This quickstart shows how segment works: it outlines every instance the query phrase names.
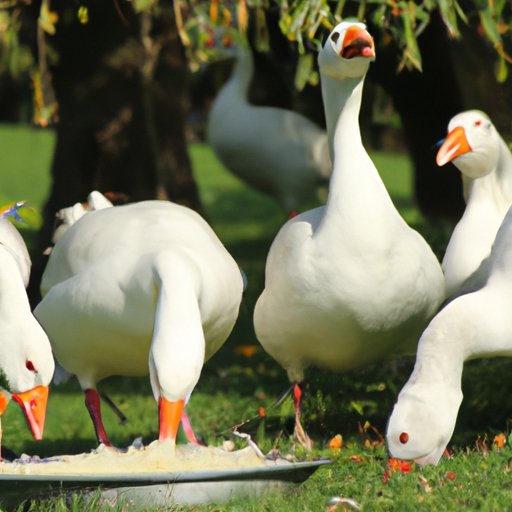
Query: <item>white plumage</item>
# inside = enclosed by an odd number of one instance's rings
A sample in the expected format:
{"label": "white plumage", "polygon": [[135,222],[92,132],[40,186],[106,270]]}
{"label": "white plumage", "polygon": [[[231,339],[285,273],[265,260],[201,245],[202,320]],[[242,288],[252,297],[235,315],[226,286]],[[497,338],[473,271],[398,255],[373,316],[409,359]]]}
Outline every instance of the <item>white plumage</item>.
{"label": "white plumage", "polygon": [[334,163],[327,205],[301,214],[286,223],[275,238],[267,259],[265,288],[256,305],[254,319],[256,334],[266,351],[285,368],[291,381],[300,382],[304,377],[304,369],[311,364],[331,370],[346,371],[377,361],[405,349],[414,350],[420,334],[444,297],[444,280],[439,263],[425,240],[407,225],[395,208],[374,165],[362,145],[358,120],[365,74],[374,56],[373,41],[362,23],[342,22],[333,30],[319,56],[319,62],[329,138]]}
{"label": "white plumage", "polygon": [[450,121],[448,128],[449,133],[438,152],[437,159],[438,165],[444,165],[450,161],[462,172],[464,194],[467,204],[464,214],[455,228],[448,245],[442,264],[445,276],[448,296],[455,292],[478,268],[483,260],[489,255],[498,230],[512,202],[512,156],[507,146],[487,116],[482,112],[474,110],[459,114]]}
{"label": "white plumage", "polygon": [[0,218],[0,363],[1,386],[4,392],[0,391],[0,417],[4,410],[10,396],[22,407],[35,439],[41,439],[43,432],[49,384],[54,370],[54,363],[48,338],[40,325],[32,314],[26,291],[30,274],[31,263],[27,249],[21,236],[8,220]]}
{"label": "white plumage", "polygon": [[[112,202],[105,197],[104,195],[97,191],[92,191],[88,196],[86,204],[78,203],[72,206],[61,209],[56,215],[56,225],[52,237],[52,243],[55,244],[59,238],[63,235],[65,231],[89,211],[94,211],[113,206]],[[46,252],[49,254],[50,250]]]}
{"label": "white plumage", "polygon": [[159,402],[160,418],[160,440],[169,439],[174,442],[185,399],[192,391],[199,378],[203,364],[219,349],[231,331],[237,317],[243,287],[240,269],[208,225],[198,214],[187,208],[164,201],[147,201],[139,203],[108,208],[84,216],[59,239],[52,252],[42,280],[43,301],[36,307],[35,314],[49,335],[57,361],[69,372],[76,374],[84,391],[99,440],[108,443],[99,418],[99,402],[93,392],[97,382],[111,375],[141,376],[149,373],[155,399]]}
{"label": "white plumage", "polygon": [[464,361],[477,357],[512,356],[512,209],[509,209],[496,237],[490,256],[479,269],[473,279],[475,290],[456,297],[437,314],[423,334],[419,342],[415,367],[408,381],[400,393],[388,424],[387,437],[388,448],[392,456],[401,459],[414,459],[420,464],[437,464],[443,453],[453,433],[460,404],[462,400],[461,379]]}
{"label": "white plumage", "polygon": [[232,75],[219,93],[210,112],[208,124],[209,141],[216,155],[226,168],[249,185],[276,198],[287,212],[296,211],[304,203],[315,199],[318,186],[327,182],[331,172],[331,165],[326,132],[310,120],[296,112],[275,107],[250,105],[247,98],[248,91],[253,72],[253,61],[249,50],[238,49],[238,58]]}

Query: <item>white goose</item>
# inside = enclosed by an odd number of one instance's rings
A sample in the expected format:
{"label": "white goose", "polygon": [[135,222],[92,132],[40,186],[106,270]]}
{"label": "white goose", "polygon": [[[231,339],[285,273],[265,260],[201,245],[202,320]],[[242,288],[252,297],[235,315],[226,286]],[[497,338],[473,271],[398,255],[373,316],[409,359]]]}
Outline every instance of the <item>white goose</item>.
{"label": "white goose", "polygon": [[86,404],[92,419],[99,442],[110,445],[102,423],[96,383],[111,375],[142,376],[149,372],[153,392],[159,408],[159,440],[174,442],[186,399],[197,383],[204,362],[218,350],[231,331],[237,317],[242,295],[242,278],[239,268],[209,226],[198,214],[187,208],[165,201],[146,201],[139,203],[104,209],[83,217],[60,238],[52,252],[42,280],[43,299],[34,312],[48,334],[57,360],[68,372],[76,374],[86,397]]}
{"label": "white goose", "polygon": [[[113,206],[113,203],[98,191],[92,191],[88,196],[87,203],[76,203],[75,205],[61,209],[56,214],[56,218],[54,231],[52,235],[52,242],[54,245],[67,229],[82,217],[89,211],[94,211]],[[48,255],[51,250],[52,249],[46,251]]]}
{"label": "white goose", "polygon": [[461,379],[464,361],[479,357],[512,356],[512,209],[509,209],[496,237],[490,256],[477,272],[480,285],[476,291],[458,296],[448,304],[436,315],[420,338],[415,366],[410,378],[400,393],[390,418],[386,435],[389,450],[392,456],[401,459],[414,459],[420,464],[437,464],[443,453],[453,433],[460,404],[462,400]]}
{"label": "white goose", "polygon": [[254,67],[251,51],[239,48],[237,52],[237,61],[232,75],[219,93],[209,115],[208,127],[209,141],[215,154],[227,169],[249,185],[276,198],[288,213],[297,211],[302,204],[315,199],[318,186],[327,182],[332,168],[330,159],[326,132],[307,118],[296,112],[275,107],[250,105],[247,98]]}
{"label": "white goose", "polygon": [[395,208],[374,165],[362,145],[358,119],[365,73],[374,57],[374,42],[361,23],[342,22],[335,27],[319,55],[320,72],[330,145],[334,163],[327,205],[295,216],[283,226],[273,242],[267,259],[265,288],[256,305],[254,319],[256,334],[266,351],[286,369],[291,382],[301,382],[304,378],[304,369],[311,364],[334,371],[346,371],[380,360],[405,347],[414,350],[420,334],[444,297],[444,279],[437,259],[423,238],[406,224]]}
{"label": "white goose", "polygon": [[11,396],[22,407],[32,433],[35,439],[42,439],[48,394],[48,387],[54,371],[54,363],[48,337],[32,314],[25,288],[28,284],[31,263],[27,249],[21,236],[8,220],[0,217],[0,389],[0,418],[3,413]]}
{"label": "white goose", "polygon": [[467,204],[464,214],[455,228],[450,240],[442,263],[448,296],[457,291],[464,281],[476,271],[481,263],[489,254],[497,232],[512,202],[512,156],[507,146],[487,116],[482,112],[474,110],[460,113],[450,121],[448,128],[449,133],[439,150],[436,158],[438,165],[442,166],[451,161],[462,173],[465,197]]}

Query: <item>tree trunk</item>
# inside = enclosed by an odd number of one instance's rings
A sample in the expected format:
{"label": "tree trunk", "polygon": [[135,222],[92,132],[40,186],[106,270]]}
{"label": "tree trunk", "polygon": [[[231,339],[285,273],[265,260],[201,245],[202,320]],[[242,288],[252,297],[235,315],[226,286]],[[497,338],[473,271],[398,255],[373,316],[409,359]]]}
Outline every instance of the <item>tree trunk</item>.
{"label": "tree trunk", "polygon": [[[59,108],[59,121],[57,127],[57,140],[52,167],[52,189],[43,212],[44,222],[39,238],[40,252],[50,244],[55,214],[60,209],[85,200],[92,190],[119,192],[129,195],[130,201],[153,199],[169,199],[200,211],[199,198],[187,150],[185,134],[185,120],[188,103],[186,92],[187,64],[183,48],[177,32],[172,2],[160,1],[157,18],[147,13],[137,14],[132,10],[132,3],[115,0],[88,3],[88,23],[81,22],[77,16],[78,4],[63,0],[53,0],[50,7],[59,16],[54,35],[47,37],[47,59]],[[42,258],[35,258],[31,294],[33,304],[45,263]]]}
{"label": "tree trunk", "polygon": [[370,69],[369,78],[382,86],[392,98],[395,107],[400,115],[405,139],[415,169],[415,196],[421,212],[430,219],[446,219],[456,222],[464,210],[460,172],[450,166],[441,168],[435,162],[436,142],[445,136],[448,123],[451,117],[464,109],[456,78],[450,53],[450,41],[444,24],[438,14],[434,11],[428,26],[418,39],[423,62],[423,72],[404,70],[397,74],[398,57],[399,53],[393,45],[379,45],[377,49],[377,59]]}

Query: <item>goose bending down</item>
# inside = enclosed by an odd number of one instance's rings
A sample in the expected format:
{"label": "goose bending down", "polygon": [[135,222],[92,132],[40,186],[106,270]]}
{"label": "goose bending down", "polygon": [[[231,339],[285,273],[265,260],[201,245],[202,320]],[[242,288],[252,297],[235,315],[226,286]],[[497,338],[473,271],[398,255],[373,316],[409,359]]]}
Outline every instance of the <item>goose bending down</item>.
{"label": "goose bending down", "polygon": [[442,166],[451,161],[462,172],[464,194],[467,204],[464,214],[455,228],[446,250],[442,265],[446,280],[447,294],[451,295],[477,270],[483,260],[489,255],[498,230],[512,202],[512,156],[507,146],[487,116],[482,112],[475,110],[460,113],[450,121],[448,128],[449,133],[439,150],[436,158],[438,165]]}
{"label": "goose bending down", "polygon": [[408,381],[400,393],[390,418],[386,435],[389,450],[392,456],[401,459],[414,459],[420,464],[437,464],[443,453],[453,433],[460,404],[462,400],[461,379],[464,361],[478,357],[512,356],[512,207],[508,212],[497,234],[490,256],[477,272],[479,285],[475,291],[462,294],[452,300],[436,315],[420,338],[415,367]]}
{"label": "goose bending down", "polygon": [[347,371],[375,362],[407,347],[414,350],[420,334],[444,297],[444,280],[439,263],[425,240],[405,223],[394,206],[375,167],[362,145],[358,117],[360,109],[364,77],[375,54],[373,40],[362,23],[340,22],[330,35],[319,55],[319,66],[333,166],[327,205],[293,217],[281,228],[272,245],[267,259],[265,287],[255,306],[254,320],[256,335],[266,351],[285,368],[292,383],[304,380],[304,369],[311,364],[334,371]]}
{"label": "goose bending down", "polygon": [[299,113],[275,107],[251,105],[248,101],[248,92],[253,72],[253,60],[249,49],[237,48],[237,61],[232,75],[217,96],[209,115],[208,128],[209,143],[217,157],[227,169],[249,185],[276,198],[288,213],[297,211],[302,204],[315,199],[318,186],[327,183],[332,168],[330,159],[326,131]]}
{"label": "goose bending down", "polygon": [[31,263],[27,249],[21,236],[13,225],[4,218],[0,218],[0,396],[0,417],[4,412],[11,397],[21,406],[35,439],[41,439],[43,434],[49,385],[54,371],[54,364],[50,344],[47,336],[31,311],[25,288],[28,284]]}
{"label": "goose bending down", "polygon": [[65,233],[54,247],[42,280],[43,299],[34,312],[48,334],[57,360],[68,372],[76,374],[86,397],[86,404],[92,419],[99,442],[110,445],[102,422],[96,383],[111,375],[140,376],[149,373],[154,396],[158,403],[159,415],[159,440],[174,443],[185,400],[197,383],[204,362],[218,350],[231,331],[237,317],[242,295],[242,278],[239,268],[206,222],[194,211],[172,203],[161,201],[146,201],[107,209],[85,216]]}

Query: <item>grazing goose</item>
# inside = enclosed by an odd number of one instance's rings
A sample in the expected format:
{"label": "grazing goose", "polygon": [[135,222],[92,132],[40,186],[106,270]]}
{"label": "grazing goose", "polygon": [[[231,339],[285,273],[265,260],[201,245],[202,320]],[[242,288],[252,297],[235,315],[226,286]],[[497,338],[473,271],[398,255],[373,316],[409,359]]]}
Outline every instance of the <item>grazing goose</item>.
{"label": "grazing goose", "polygon": [[249,185],[276,198],[287,213],[295,212],[307,201],[315,200],[318,186],[327,182],[332,168],[330,159],[326,132],[310,120],[296,112],[275,107],[251,105],[248,101],[248,92],[253,72],[253,60],[249,49],[245,50],[237,48],[237,61],[232,75],[217,96],[209,116],[208,126],[209,142],[217,157],[227,169]]}
{"label": "grazing goose", "polygon": [[458,411],[462,400],[461,379],[464,361],[478,357],[512,356],[512,207],[508,212],[498,232],[490,255],[477,272],[479,284],[476,290],[457,296],[436,315],[422,335],[419,342],[415,367],[408,381],[400,393],[390,418],[386,435],[389,450],[392,456],[401,459],[414,459],[421,465],[438,463],[454,431]]}
{"label": "grazing goose", "polygon": [[[347,371],[375,362],[403,349],[414,350],[420,334],[444,297],[444,280],[439,263],[425,240],[405,223],[394,206],[374,165],[362,145],[358,118],[360,109],[364,77],[375,54],[373,40],[362,23],[342,22],[333,30],[319,55],[319,65],[333,167],[327,204],[292,218],[281,228],[272,245],[267,259],[265,287],[255,306],[254,320],[256,335],[266,351],[285,368],[291,381],[299,384],[304,378],[304,370],[309,364],[336,371]],[[299,435],[302,428],[297,424]]]}
{"label": "grazing goose", "polygon": [[57,360],[69,372],[77,375],[80,385],[85,392],[86,402],[99,442],[110,446],[102,421],[96,383],[110,375],[141,376],[149,373],[154,396],[158,403],[159,415],[159,440],[175,443],[176,436],[185,401],[197,383],[203,365],[222,345],[231,331],[237,317],[242,295],[242,278],[239,268],[206,222],[194,211],[172,203],[161,201],[146,201],[107,209],[85,216],[71,227],[58,241],[51,254],[42,281],[43,299],[34,312],[48,334]]}
{"label": "grazing goose", "polygon": [[449,133],[439,150],[436,158],[438,165],[442,166],[451,161],[462,173],[465,197],[467,204],[464,214],[455,228],[450,240],[442,263],[448,295],[455,293],[463,282],[477,270],[481,263],[489,254],[497,232],[512,202],[512,156],[507,146],[489,119],[483,112],[472,110],[457,115],[450,122],[448,128]]}
{"label": "grazing goose", "polygon": [[21,236],[11,223],[0,217],[0,383],[0,418],[3,413],[11,396],[22,408],[35,439],[42,439],[48,394],[48,387],[54,371],[54,363],[48,337],[32,314],[25,288],[28,284],[31,264],[27,249]]}

